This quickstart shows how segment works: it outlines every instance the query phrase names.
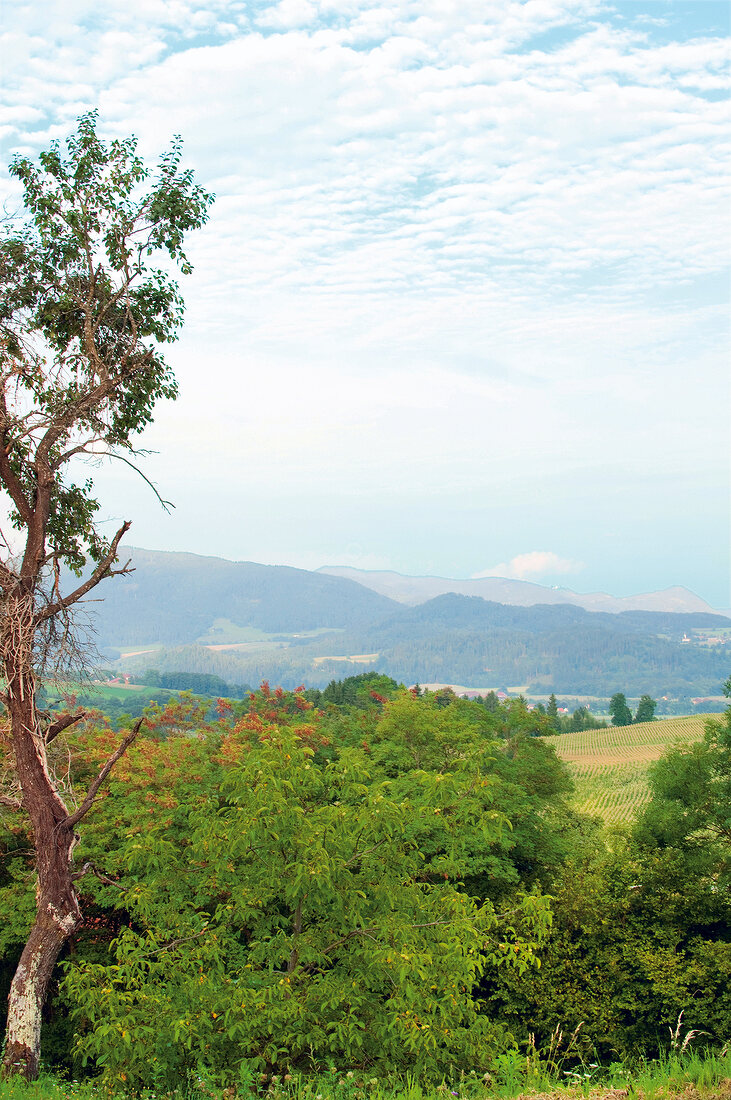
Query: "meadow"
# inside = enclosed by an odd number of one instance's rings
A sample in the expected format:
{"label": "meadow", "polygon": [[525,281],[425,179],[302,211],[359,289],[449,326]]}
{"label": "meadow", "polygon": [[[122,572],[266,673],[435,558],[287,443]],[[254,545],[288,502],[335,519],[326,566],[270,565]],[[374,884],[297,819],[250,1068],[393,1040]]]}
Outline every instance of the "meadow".
{"label": "meadow", "polygon": [[574,806],[581,812],[601,817],[606,824],[614,825],[631,821],[649,800],[647,777],[649,768],[670,748],[701,741],[709,715],[702,714],[687,717],[666,719],[620,727],[565,734],[549,739],[559,757],[568,764],[575,785]]}

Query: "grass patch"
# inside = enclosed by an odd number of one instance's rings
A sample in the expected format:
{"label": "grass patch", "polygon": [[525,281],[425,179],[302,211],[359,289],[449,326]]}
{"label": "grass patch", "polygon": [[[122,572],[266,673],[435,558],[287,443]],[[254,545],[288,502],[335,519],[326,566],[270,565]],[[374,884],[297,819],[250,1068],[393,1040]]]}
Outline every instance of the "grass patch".
{"label": "grass patch", "polygon": [[317,1077],[261,1076],[239,1087],[220,1088],[200,1076],[172,1090],[149,1088],[133,1094],[126,1092],[122,1081],[115,1085],[92,1082],[68,1082],[45,1074],[32,1084],[16,1079],[0,1083],[0,1100],[127,1100],[132,1094],[140,1100],[328,1100],[453,1100],[579,1100],[727,1100],[731,1100],[731,1052],[673,1054],[627,1067],[619,1062],[608,1067],[584,1065],[551,1073],[539,1061],[514,1051],[498,1057],[492,1075],[462,1074],[454,1081],[435,1086],[423,1086],[411,1078],[397,1080],[368,1077],[367,1072],[338,1070]]}

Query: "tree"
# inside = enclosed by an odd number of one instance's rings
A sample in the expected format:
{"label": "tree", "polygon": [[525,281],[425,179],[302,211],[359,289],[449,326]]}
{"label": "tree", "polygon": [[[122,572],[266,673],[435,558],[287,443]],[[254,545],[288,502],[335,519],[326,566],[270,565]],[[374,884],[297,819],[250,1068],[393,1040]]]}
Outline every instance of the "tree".
{"label": "tree", "polygon": [[[129,563],[116,568],[119,544],[131,524],[125,521],[109,541],[101,534],[92,480],[74,481],[74,465],[88,456],[109,456],[134,466],[135,438],[151,420],[157,400],[176,395],[176,383],[158,347],[175,340],[182,322],[183,304],[176,281],[149,260],[162,255],[186,274],[192,270],[183,250],[184,234],[205,224],[212,197],[194,182],[192,171],[181,169],[181,142],[176,138],[161,157],[154,178],[137,154],[135,138],[105,144],[96,134],[96,113],[80,117],[77,133],[68,140],[66,154],[55,141],[36,163],[16,156],[9,171],[23,185],[25,214],[22,224],[10,223],[0,241],[0,482],[11,503],[10,523],[22,536],[24,547],[16,559],[3,532],[6,550],[0,561],[0,649],[6,686],[2,696],[9,718],[16,791],[3,796],[3,804],[26,812],[34,838],[37,881],[35,920],[11,986],[3,1073],[35,1078],[39,1064],[41,1010],[58,953],[81,921],[73,857],[77,826],[90,810],[110,770],[135,737],[140,724],[132,728],[105,761],[75,810],[69,810],[49,764],[48,745],[82,718],[83,712],[51,720],[39,710],[36,692],[43,669],[66,656],[73,635],[72,608],[104,579],[128,571]],[[80,580],[70,593],[61,593],[61,569],[66,565]]]}
{"label": "tree", "polygon": [[488,692],[483,701],[483,705],[488,712],[493,713],[499,711],[500,704],[496,693],[492,690]]}
{"label": "tree", "polygon": [[546,710],[549,721],[550,728],[555,732],[560,731],[560,723],[557,700],[555,694],[551,693]]}
{"label": "tree", "polygon": [[[731,705],[720,718],[707,720],[703,741],[698,743],[671,749],[654,765],[649,777],[651,800],[638,821],[635,832],[641,843],[653,850],[674,850],[687,865],[688,874],[698,880],[704,873],[713,884],[713,892],[728,894],[731,877]],[[731,698],[731,677],[724,686],[724,694]]]}
{"label": "tree", "polygon": [[609,709],[613,726],[627,726],[632,724],[632,714],[627,704],[626,698],[623,693],[616,693],[610,698]]}
{"label": "tree", "polygon": [[[530,966],[549,925],[547,899],[516,889],[507,914],[463,888],[466,867],[485,869],[493,848],[510,842],[511,831],[499,806],[503,786],[483,771],[490,752],[450,708],[405,694],[383,709],[383,756],[406,727],[417,727],[397,775],[387,779],[372,751],[338,747],[335,760],[316,762],[324,717],[308,709],[291,716],[286,706],[268,718],[252,712],[220,737],[189,736],[137,741],[115,777],[126,797],[105,799],[84,838],[126,875],[130,886],[123,895],[94,882],[93,887],[124,915],[106,959],[76,957],[63,985],[78,1021],[78,1052],[96,1061],[105,1085],[138,1088],[152,1083],[167,1088],[192,1082],[200,1069],[222,1086],[240,1085],[246,1073],[317,1069],[336,1064],[440,1080],[457,1064],[487,1069],[501,1041],[501,1029],[475,1002],[474,986],[484,972]],[[151,796],[168,808],[153,819],[146,817]]]}
{"label": "tree", "polygon": [[570,722],[570,728],[572,732],[584,730],[586,721],[589,716],[589,712],[587,708],[583,706],[579,706],[572,714]]}
{"label": "tree", "polygon": [[643,694],[640,699],[638,705],[634,721],[638,723],[654,721],[655,710],[658,703],[647,694]]}

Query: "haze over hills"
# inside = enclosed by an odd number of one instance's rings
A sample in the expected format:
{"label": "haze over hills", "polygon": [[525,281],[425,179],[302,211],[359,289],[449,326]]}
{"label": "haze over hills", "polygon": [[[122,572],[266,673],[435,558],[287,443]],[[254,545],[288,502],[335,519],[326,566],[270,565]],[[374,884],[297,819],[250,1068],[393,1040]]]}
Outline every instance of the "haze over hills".
{"label": "haze over hills", "polygon": [[[102,646],[122,646],[152,643],[172,645],[195,642],[215,628],[215,639],[222,643],[239,640],[234,629],[225,627],[225,622],[267,633],[290,633],[351,628],[383,618],[399,604],[353,581],[285,566],[271,566],[184,553],[127,548],[135,572],[106,582],[95,593],[102,602],[86,605],[94,618],[97,643]],[[67,577],[65,586],[70,588],[72,581]]]}
{"label": "haze over hills", "polygon": [[584,693],[599,696],[623,689],[634,695],[650,690],[661,696],[718,694],[729,671],[729,644],[708,647],[687,641],[704,633],[731,636],[731,619],[703,612],[685,613],[643,611],[593,612],[568,604],[507,605],[472,597],[448,593],[413,607],[402,607],[386,620],[329,638],[313,640],[308,648],[315,654],[373,654],[372,666],[406,682],[439,682],[481,685],[525,684],[532,693]]}
{"label": "haze over hills", "polygon": [[[531,604],[490,601],[481,596],[446,593],[410,606],[370,589],[350,577],[186,554],[132,549],[133,574],[105,583],[96,593],[102,598],[87,605],[105,661],[114,661],[126,650],[121,667],[129,673],[152,667],[164,672],[211,673],[234,685],[255,684],[265,678],[289,688],[303,682],[313,687],[372,667],[405,682],[448,682],[478,686],[530,685],[533,692],[585,693],[601,697],[619,690],[689,696],[718,695],[729,670],[731,619],[703,610],[589,610],[561,599],[565,591],[514,581],[497,581],[505,589],[530,590]],[[471,582],[485,590],[490,580]],[[668,603],[678,605],[672,589]]]}
{"label": "haze over hills", "polygon": [[563,587],[548,587],[533,582],[497,577],[460,579],[425,576],[414,577],[391,571],[372,571],[343,566],[324,566],[318,572],[352,580],[398,602],[409,605],[417,605],[441,595],[451,593],[468,596],[478,596],[486,600],[509,605],[530,606],[538,604],[573,604],[591,611],[619,612],[633,610],[684,613],[702,612],[717,613],[709,604],[689,590],[681,586],[673,586],[660,591],[625,597],[616,597],[603,593],[580,594]]}

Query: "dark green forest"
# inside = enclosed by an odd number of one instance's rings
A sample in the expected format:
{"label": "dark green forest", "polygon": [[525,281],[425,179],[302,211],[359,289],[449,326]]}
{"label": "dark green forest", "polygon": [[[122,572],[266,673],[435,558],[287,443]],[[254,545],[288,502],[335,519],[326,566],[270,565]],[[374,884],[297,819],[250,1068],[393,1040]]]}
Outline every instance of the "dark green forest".
{"label": "dark green forest", "polygon": [[585,611],[569,605],[551,605],[526,608],[492,604],[479,597],[443,596],[358,630],[301,638],[291,637],[265,645],[253,643],[240,649],[216,651],[201,645],[166,647],[123,662],[138,678],[149,666],[171,674],[180,670],[217,676],[231,684],[255,684],[268,677],[292,689],[300,683],[321,687],[344,674],[342,656],[368,654],[368,666],[405,683],[452,683],[500,688],[519,683],[531,694],[585,695],[609,698],[620,686],[632,697],[648,691],[655,697],[686,698],[709,695],[719,697],[728,666],[727,646],[709,647],[681,641],[692,630],[731,622],[719,616],[625,612],[618,615]]}

